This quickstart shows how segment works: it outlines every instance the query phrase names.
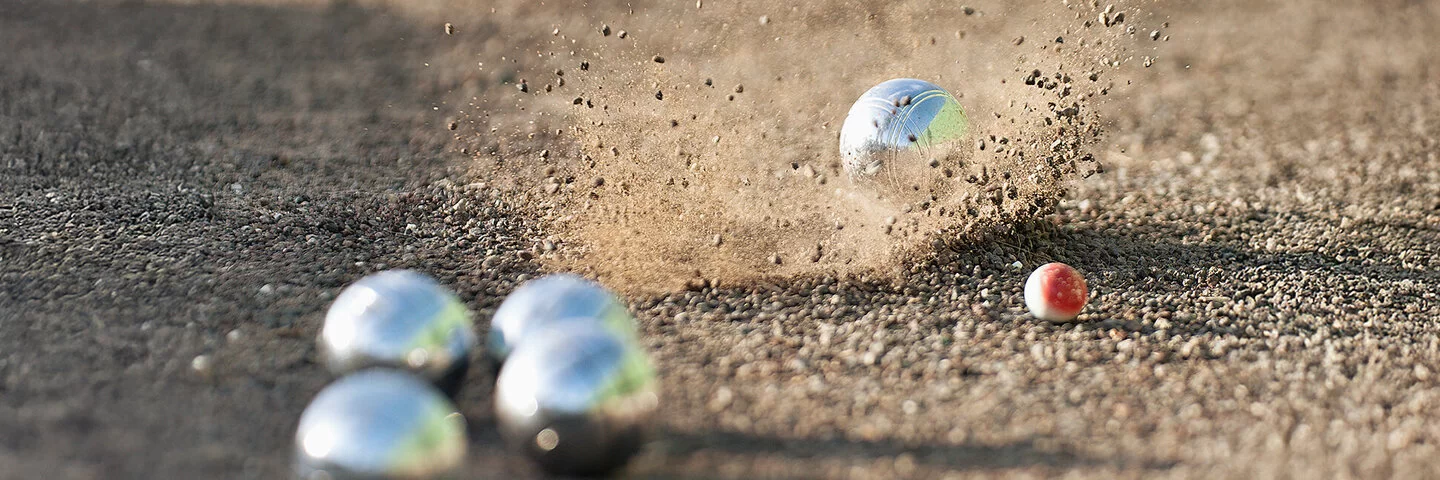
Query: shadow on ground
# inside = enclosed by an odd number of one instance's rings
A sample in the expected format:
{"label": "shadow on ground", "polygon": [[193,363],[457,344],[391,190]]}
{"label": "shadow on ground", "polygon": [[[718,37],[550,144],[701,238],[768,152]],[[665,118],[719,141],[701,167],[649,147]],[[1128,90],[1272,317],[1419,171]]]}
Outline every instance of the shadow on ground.
{"label": "shadow on ground", "polygon": [[945,471],[985,471],[1023,469],[1038,467],[1052,471],[1105,465],[1152,470],[1168,469],[1170,464],[1130,462],[1124,459],[1108,459],[1094,458],[1063,450],[1039,447],[1035,439],[1000,445],[910,445],[885,441],[856,441],[840,439],[786,439],[720,431],[708,431],[703,434],[666,432],[652,444],[646,463],[663,465],[653,469],[642,468],[637,472],[637,478],[694,478],[692,472],[704,470],[691,467],[684,470],[668,470],[664,465],[683,464],[700,455],[711,456],[710,461],[722,464],[729,462],[760,462],[780,460],[800,464],[818,464],[867,465],[873,462],[894,462],[903,456],[915,468]]}

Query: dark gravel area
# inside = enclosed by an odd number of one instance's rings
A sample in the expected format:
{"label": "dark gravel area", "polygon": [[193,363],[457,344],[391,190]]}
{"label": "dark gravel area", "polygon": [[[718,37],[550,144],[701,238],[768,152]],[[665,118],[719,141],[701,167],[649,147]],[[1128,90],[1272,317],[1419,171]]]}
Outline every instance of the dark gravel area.
{"label": "dark gravel area", "polygon": [[[637,478],[947,478],[952,477],[1425,478],[1440,468],[1440,123],[1440,3],[1395,0],[1227,2],[1144,2],[1145,13],[1169,20],[1166,28],[1133,32],[1147,46],[1100,110],[1110,134],[1097,152],[1108,172],[1079,181],[1052,216],[991,231],[978,241],[941,240],[890,275],[817,275],[631,296],[665,386],[657,439],[626,472]],[[537,274],[554,239],[540,228],[534,197],[516,194],[475,164],[474,151],[565,152],[547,135],[456,138],[454,110],[485,92],[514,91],[521,67],[506,67],[513,46],[551,38],[551,24],[583,24],[568,7],[515,3],[253,2],[206,4],[0,0],[0,478],[283,478],[298,413],[329,378],[317,361],[313,340],[328,303],[348,281],[385,268],[420,268],[456,290],[484,319],[515,284]],[[1049,324],[1026,315],[1021,290],[1030,269],[1061,260],[1086,273],[1094,297],[1077,324]],[[467,477],[530,478],[539,472],[504,449],[494,430],[486,369],[476,368],[460,401],[473,437]],[[484,104],[469,109],[463,132],[527,124],[517,111]],[[844,35],[840,28],[789,24],[778,5],[762,22],[780,35]],[[589,14],[620,19],[624,6],[606,6]],[[1044,46],[1038,32],[1013,49]],[[646,32],[611,20],[634,39]]]}

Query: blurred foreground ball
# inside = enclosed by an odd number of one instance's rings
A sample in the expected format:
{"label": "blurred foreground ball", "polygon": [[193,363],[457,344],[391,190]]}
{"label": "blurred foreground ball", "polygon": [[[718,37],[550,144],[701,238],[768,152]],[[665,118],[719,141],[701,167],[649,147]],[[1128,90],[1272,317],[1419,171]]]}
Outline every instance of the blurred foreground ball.
{"label": "blurred foreground ball", "polygon": [[537,332],[568,323],[595,323],[617,335],[621,340],[630,341],[637,337],[635,322],[624,303],[599,284],[572,274],[552,274],[524,283],[507,296],[494,315],[487,340],[487,352],[498,362],[504,362],[511,352]]}
{"label": "blurred foreground ball", "polygon": [[1083,276],[1073,268],[1063,263],[1049,263],[1038,268],[1029,277],[1026,283],[1024,292],[1026,305],[1032,314],[1041,319],[1056,322],[1063,322],[1073,320],[1088,302],[1088,292],[1086,282]]}
{"label": "blurred foreground ball", "polygon": [[339,375],[370,367],[389,367],[409,371],[433,382],[452,395],[457,391],[469,367],[469,354],[476,342],[470,313],[456,296],[427,276],[413,271],[396,270],[377,273],[361,279],[343,290],[329,309],[318,340],[322,356],[329,370]]}
{"label": "blurred foreground ball", "polygon": [[295,439],[295,471],[298,478],[308,480],[433,478],[453,471],[463,462],[467,447],[464,418],[449,400],[432,386],[409,374],[394,370],[373,369],[346,376],[322,390],[302,414]]}
{"label": "blurred foreground ball", "polygon": [[880,177],[902,182],[910,182],[912,178],[894,178],[919,176],[924,168],[932,168],[931,158],[945,153],[936,148],[964,136],[968,129],[967,117],[957,100],[942,88],[923,80],[903,78],[886,81],[865,92],[849,111],[840,133],[840,150],[844,169],[853,178],[862,179]]}
{"label": "blurred foreground ball", "polygon": [[623,341],[610,332],[592,324],[578,323],[562,329],[546,329],[540,338],[529,339],[518,347],[504,365],[496,384],[496,413],[502,435],[511,446],[522,451],[551,473],[565,475],[598,475],[622,466],[642,447],[647,435],[647,427],[658,405],[655,374],[646,355],[632,342]]}

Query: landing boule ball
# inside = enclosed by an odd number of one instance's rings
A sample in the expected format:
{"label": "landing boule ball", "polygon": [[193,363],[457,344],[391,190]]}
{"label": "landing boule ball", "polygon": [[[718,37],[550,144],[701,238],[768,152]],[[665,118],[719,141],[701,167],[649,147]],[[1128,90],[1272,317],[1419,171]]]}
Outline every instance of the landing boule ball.
{"label": "landing boule ball", "polygon": [[634,319],[623,302],[600,284],[572,274],[552,274],[524,283],[512,292],[497,309],[492,320],[487,340],[487,352],[497,364],[503,363],[513,350],[535,332],[542,331],[564,322],[597,323],[623,340],[631,341],[638,337]]}
{"label": "landing boule ball", "polygon": [[546,330],[517,347],[501,370],[496,385],[496,414],[502,437],[514,448],[521,451],[550,473],[562,475],[600,475],[623,466],[644,445],[648,426],[658,405],[655,373],[645,353],[637,346],[594,324],[576,323]]}
{"label": "landing boule ball", "polygon": [[301,480],[388,479],[436,478],[452,472],[463,463],[467,448],[465,420],[450,400],[431,385],[409,373],[386,369],[370,369],[347,376],[324,388],[302,413],[295,438],[295,474]]}
{"label": "landing boule ball", "polygon": [[[840,135],[840,151],[843,168],[853,178],[862,178],[912,176],[930,163],[927,152],[939,146],[961,138],[968,132],[969,120],[957,99],[941,87],[927,81],[909,78],[887,80],[865,92],[851,107],[843,124]],[[910,182],[915,179],[895,177],[895,181]]]}
{"label": "landing boule ball", "polygon": [[411,270],[390,270],[370,275],[345,288],[330,307],[318,340],[323,361],[331,372],[340,375],[370,367],[387,367],[408,371],[435,384],[452,396],[458,391],[468,369],[470,354],[477,341],[470,312],[455,295],[426,275]]}

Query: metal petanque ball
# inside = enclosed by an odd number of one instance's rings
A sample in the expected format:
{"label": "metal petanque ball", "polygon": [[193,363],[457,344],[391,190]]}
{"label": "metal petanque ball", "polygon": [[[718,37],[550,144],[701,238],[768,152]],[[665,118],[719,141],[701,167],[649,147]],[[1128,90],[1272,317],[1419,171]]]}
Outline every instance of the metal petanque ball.
{"label": "metal petanque ball", "polygon": [[409,270],[393,270],[374,274],[361,279],[343,290],[328,311],[318,341],[325,364],[337,376],[369,367],[388,367],[408,371],[434,383],[448,394],[455,396],[469,367],[469,356],[477,341],[469,311],[455,295],[427,276]]}
{"label": "metal petanque ball", "polygon": [[390,479],[431,478],[449,473],[463,463],[467,447],[465,421],[452,402],[432,386],[407,373],[385,369],[372,369],[344,377],[321,391],[301,415],[295,439],[295,474],[301,480]]}
{"label": "metal petanque ball", "polygon": [[920,182],[915,178],[925,174],[925,169],[938,167],[946,153],[940,148],[964,136],[968,132],[969,122],[963,109],[954,96],[932,83],[917,79],[901,78],[883,82],[864,93],[848,112],[840,134],[840,151],[844,169],[853,179],[901,184],[906,187]]}
{"label": "metal petanque ball", "polygon": [[572,322],[583,323],[597,323],[627,342],[637,338],[635,322],[624,303],[601,285],[572,274],[552,274],[524,283],[507,296],[493,316],[487,340],[487,352],[498,363],[505,362],[509,354],[535,332],[545,330],[557,324]]}
{"label": "metal petanque ball", "polygon": [[593,324],[579,323],[543,331],[540,338],[529,339],[517,347],[499,374],[496,387],[496,413],[502,435],[509,444],[532,458],[547,472],[564,475],[599,475],[621,467],[642,447],[647,436],[647,427],[658,405],[655,373],[645,353],[638,347]]}

